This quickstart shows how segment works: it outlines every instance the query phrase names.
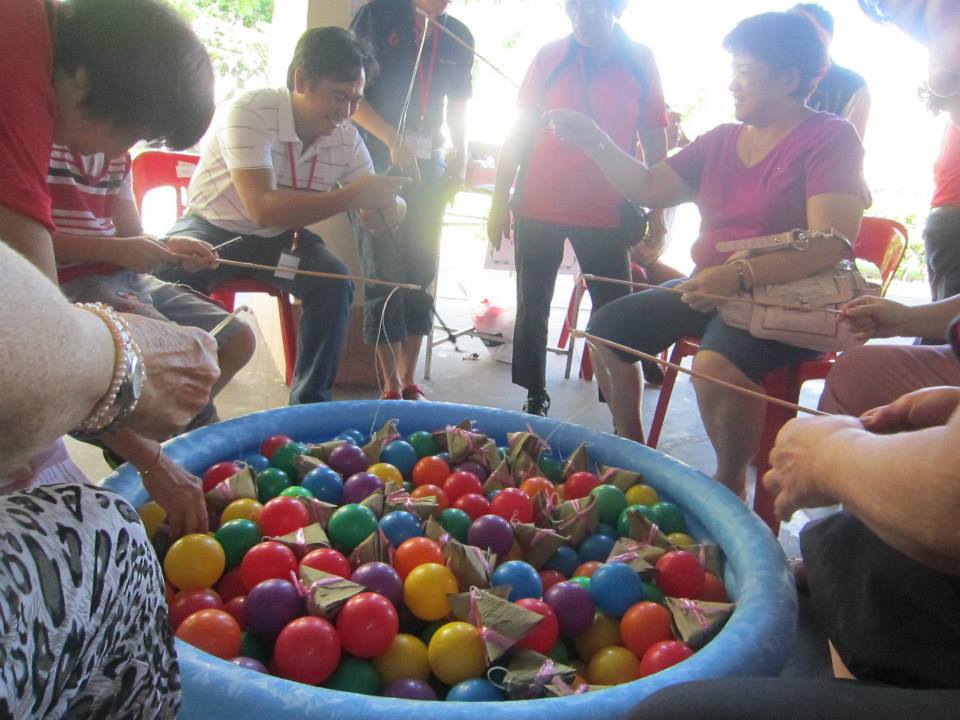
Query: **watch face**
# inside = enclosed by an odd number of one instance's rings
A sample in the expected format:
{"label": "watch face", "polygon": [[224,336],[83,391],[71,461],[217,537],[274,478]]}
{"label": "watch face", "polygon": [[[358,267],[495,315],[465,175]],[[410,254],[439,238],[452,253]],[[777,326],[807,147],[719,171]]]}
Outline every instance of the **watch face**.
{"label": "watch face", "polygon": [[130,393],[133,399],[139,399],[146,381],[146,371],[144,363],[138,355],[135,355],[132,360],[130,371]]}

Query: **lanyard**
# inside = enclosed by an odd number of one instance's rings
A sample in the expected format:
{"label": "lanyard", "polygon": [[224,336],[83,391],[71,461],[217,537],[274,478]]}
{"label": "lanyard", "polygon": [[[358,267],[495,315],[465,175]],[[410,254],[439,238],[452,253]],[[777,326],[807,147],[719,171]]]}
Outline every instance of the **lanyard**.
{"label": "lanyard", "polygon": [[[426,68],[421,64],[418,73],[419,94],[420,106],[420,119],[422,124],[428,110],[434,73],[436,67],[440,42],[440,28],[434,23],[432,26],[430,61]],[[428,28],[425,26],[422,32],[426,32]]]}
{"label": "lanyard", "polygon": [[[297,176],[296,163],[294,153],[293,142],[287,144],[291,175],[291,186],[294,191],[299,190]],[[318,159],[316,155],[312,159],[311,169],[307,181],[306,190],[310,190],[314,179]],[[291,252],[295,252],[297,248],[299,240],[299,229],[294,229],[292,239]]]}

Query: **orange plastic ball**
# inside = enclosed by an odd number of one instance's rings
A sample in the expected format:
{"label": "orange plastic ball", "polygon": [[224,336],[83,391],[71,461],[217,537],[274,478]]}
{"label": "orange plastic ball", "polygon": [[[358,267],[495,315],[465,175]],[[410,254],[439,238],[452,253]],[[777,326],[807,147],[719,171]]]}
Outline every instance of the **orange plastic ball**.
{"label": "orange plastic ball", "polygon": [[425,537],[413,537],[403,542],[396,550],[393,565],[402,580],[406,578],[412,570],[421,565],[429,563],[444,564],[444,558],[442,549],[436,542]]}
{"label": "orange plastic ball", "polygon": [[410,493],[413,498],[433,497],[436,499],[438,510],[441,511],[450,507],[450,503],[449,498],[445,491],[439,486],[431,484],[426,484],[417,487]]}
{"label": "orange plastic ball", "polygon": [[620,623],[620,636],[623,644],[637,656],[642,658],[647,649],[656,643],[673,639],[671,612],[663,606],[653,602],[641,602],[632,606],[623,616]]}
{"label": "orange plastic ball", "polygon": [[596,571],[603,563],[596,561],[589,561],[583,563],[577,567],[573,575],[573,576],[592,577]]}
{"label": "orange plastic ball", "polygon": [[526,478],[518,488],[523,492],[528,495],[532,500],[538,493],[543,492],[549,494],[555,491],[555,486],[547,478],[540,476]]}
{"label": "orange plastic ball", "polygon": [[228,612],[216,609],[204,609],[193,613],[181,622],[176,632],[176,637],[210,654],[223,659],[230,659],[237,656],[240,652],[242,638],[239,624]]}
{"label": "orange plastic ball", "polygon": [[438,486],[442,486],[444,482],[451,473],[450,465],[442,458],[435,456],[426,456],[417,461],[412,472],[412,482],[417,486],[429,484]]}

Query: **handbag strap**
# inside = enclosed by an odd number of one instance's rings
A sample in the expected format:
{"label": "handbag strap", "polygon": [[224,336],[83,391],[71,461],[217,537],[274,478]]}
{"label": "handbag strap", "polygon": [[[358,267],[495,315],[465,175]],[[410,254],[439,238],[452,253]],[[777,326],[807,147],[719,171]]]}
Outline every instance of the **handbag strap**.
{"label": "handbag strap", "polygon": [[734,252],[762,250],[770,251],[790,248],[801,252],[808,248],[811,240],[818,238],[832,238],[842,240],[847,246],[848,250],[852,255],[852,246],[849,240],[840,233],[833,229],[828,232],[794,229],[785,232],[745,239],[723,241],[716,243],[716,249],[721,252]]}

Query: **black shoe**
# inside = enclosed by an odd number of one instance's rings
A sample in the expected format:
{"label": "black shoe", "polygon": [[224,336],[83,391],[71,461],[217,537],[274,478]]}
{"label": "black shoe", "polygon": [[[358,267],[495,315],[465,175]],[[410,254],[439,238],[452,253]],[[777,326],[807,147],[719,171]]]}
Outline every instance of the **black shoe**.
{"label": "black shoe", "polygon": [[551,402],[549,395],[543,390],[538,392],[530,392],[523,406],[523,412],[528,414],[547,417]]}
{"label": "black shoe", "polygon": [[641,364],[645,383],[652,386],[662,386],[664,379],[664,374],[659,364],[648,360],[641,360]]}

